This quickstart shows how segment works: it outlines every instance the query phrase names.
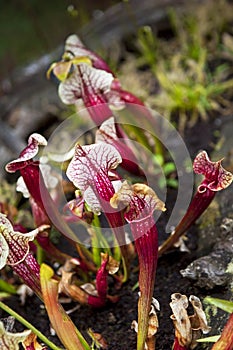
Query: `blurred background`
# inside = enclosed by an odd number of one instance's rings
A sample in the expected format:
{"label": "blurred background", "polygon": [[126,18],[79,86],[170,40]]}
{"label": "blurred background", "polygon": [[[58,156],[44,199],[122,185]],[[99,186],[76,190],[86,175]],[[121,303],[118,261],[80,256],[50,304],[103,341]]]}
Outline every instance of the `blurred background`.
{"label": "blurred background", "polygon": [[99,0],[95,1],[87,0],[76,0],[72,1],[66,0],[45,1],[33,0],[0,0],[0,30],[1,34],[0,47],[0,79],[5,78],[14,68],[27,63],[51,51],[59,46],[70,33],[79,32],[84,25],[103,14],[103,11],[117,3],[117,0]]}
{"label": "blurred background", "polygon": [[76,33],[80,35],[87,25],[99,20],[106,10],[120,2],[115,0],[101,0],[97,1],[85,0],[56,0],[52,2],[43,0],[0,0],[0,31],[1,35],[0,44],[0,152],[1,163],[0,175],[5,176],[4,166],[8,160],[18,154],[24,145],[29,134],[33,131],[44,131],[56,121],[58,111],[61,106],[57,94],[57,85],[46,80],[46,72],[51,63],[60,59],[65,40],[69,34]]}

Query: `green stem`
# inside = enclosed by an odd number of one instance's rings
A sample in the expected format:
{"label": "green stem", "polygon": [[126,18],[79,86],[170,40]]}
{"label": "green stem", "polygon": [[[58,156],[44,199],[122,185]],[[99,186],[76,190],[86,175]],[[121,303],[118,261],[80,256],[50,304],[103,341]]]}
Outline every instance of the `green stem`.
{"label": "green stem", "polygon": [[94,217],[92,221],[92,227],[94,231],[94,235],[92,237],[92,243],[93,259],[95,263],[99,268],[101,264],[100,252],[103,251],[109,255],[111,255],[111,251],[109,247],[109,245],[107,241],[102,233],[101,228],[99,217],[96,215],[94,215]]}
{"label": "green stem", "polygon": [[127,264],[125,259],[124,258],[123,256],[122,258],[123,272],[123,276],[122,283],[124,283],[128,280],[129,274]]}
{"label": "green stem", "polygon": [[53,343],[45,336],[31,324],[16,312],[9,307],[7,305],[0,301],[0,308],[2,309],[12,316],[18,321],[22,324],[27,328],[29,329],[41,339],[43,343],[44,343],[49,346],[52,350],[64,350]]}
{"label": "green stem", "polygon": [[36,255],[37,261],[40,266],[44,261],[45,256],[43,248],[39,245],[39,243],[35,240],[34,242],[37,248]]}
{"label": "green stem", "polygon": [[165,150],[163,145],[161,141],[156,137],[154,137],[155,145],[155,151],[156,155],[160,155],[162,157],[163,161],[163,165],[164,165],[165,157],[164,152],[165,154]]}
{"label": "green stem", "polygon": [[120,262],[122,258],[121,251],[121,250],[117,242],[117,240],[115,236],[113,237],[114,241],[113,254],[114,259]]}

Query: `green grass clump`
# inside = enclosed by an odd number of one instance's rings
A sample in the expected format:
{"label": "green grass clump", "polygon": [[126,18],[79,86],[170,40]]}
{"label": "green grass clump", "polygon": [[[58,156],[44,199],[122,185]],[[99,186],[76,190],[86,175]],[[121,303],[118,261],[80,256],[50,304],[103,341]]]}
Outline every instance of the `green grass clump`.
{"label": "green grass clump", "polygon": [[[149,96],[148,100],[151,106],[169,119],[173,116],[178,116],[179,131],[183,131],[187,122],[191,126],[196,123],[199,117],[205,120],[211,115],[212,111],[217,110],[222,112],[226,102],[223,95],[233,87],[233,79],[230,79],[230,65],[218,63],[220,57],[222,57],[222,47],[225,46],[225,58],[229,58],[229,42],[227,51],[225,42],[226,40],[226,32],[229,28],[230,21],[232,20],[233,6],[226,2],[220,0],[215,2],[211,1],[201,5],[193,11],[183,13],[176,13],[172,10],[169,11],[169,15],[174,34],[173,38],[169,40],[159,40],[149,27],[140,28],[138,35],[137,44],[140,54],[138,61],[139,65],[147,64],[159,84],[159,90],[157,94],[153,96]],[[225,12],[230,14],[217,21],[216,14],[221,12]]]}

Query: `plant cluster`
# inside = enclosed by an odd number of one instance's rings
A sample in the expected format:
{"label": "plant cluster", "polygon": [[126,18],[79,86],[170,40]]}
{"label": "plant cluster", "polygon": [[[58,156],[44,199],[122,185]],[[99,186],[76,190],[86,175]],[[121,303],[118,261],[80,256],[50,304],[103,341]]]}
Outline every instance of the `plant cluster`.
{"label": "plant cluster", "polygon": [[[151,74],[146,83],[151,88],[141,92],[140,83],[135,85],[135,92],[140,93],[148,104],[170,120],[176,120],[180,131],[184,133],[185,125],[193,126],[199,118],[206,121],[217,113],[228,113],[230,107],[227,103],[226,94],[231,94],[233,84],[232,75],[232,40],[231,29],[233,8],[230,2],[223,0],[214,1],[210,0],[199,4],[191,4],[185,10],[175,11],[169,8],[168,13],[173,33],[171,38],[165,39],[158,38],[149,25],[139,28],[135,46],[138,56],[134,66],[143,67],[142,81],[145,73],[145,65]],[[153,91],[148,96],[149,89]]]}
{"label": "plant cluster", "polygon": [[[95,143],[84,145],[76,142],[66,153],[56,158],[54,154],[50,154],[54,167],[60,167],[62,176],[54,175],[48,164],[43,164],[44,157],[38,159],[40,148],[47,146],[47,140],[41,135],[37,133],[30,135],[27,145],[16,159],[6,164],[6,171],[10,173],[21,172],[16,188],[28,196],[36,229],[29,231],[17,220],[15,208],[1,202],[0,227],[1,252],[0,261],[1,270],[10,267],[22,280],[44,303],[52,326],[66,350],[76,349],[107,348],[106,344],[99,334],[88,330],[94,344],[90,346],[62,307],[59,297],[65,296],[76,302],[96,308],[104,307],[107,301],[116,303],[119,297],[108,293],[108,274],[112,275],[119,288],[128,280],[133,260],[137,254],[139,267],[138,284],[139,288],[138,311],[138,320],[131,323],[137,334],[137,350],[155,349],[156,332],[159,326],[156,311],[159,307],[158,302],[153,296],[158,257],[174,245],[200,216],[212,201],[216,193],[230,185],[233,178],[232,174],[223,168],[220,161],[212,162],[205,151],[200,152],[193,161],[193,171],[204,176],[184,216],[166,241],[158,248],[158,232],[154,211],[166,211],[165,205],[148,183],[143,169],[138,164],[138,156],[131,138],[148,147],[152,153],[156,152],[156,137],[152,138],[145,130],[118,123],[116,110],[129,110],[132,115],[136,114],[138,109],[142,109],[144,127],[153,128],[153,116],[140,100],[130,92],[123,89],[117,78],[103,59],[85,47],[76,35],[71,35],[66,41],[64,54],[61,61],[53,64],[48,72],[48,77],[52,74],[60,81],[58,91],[61,100],[66,104],[84,105],[86,114],[96,124]],[[187,312],[188,302],[187,297],[175,292],[171,298],[172,319],[175,329],[174,349],[193,349],[196,345],[201,333],[207,333],[209,329],[199,298],[192,295],[189,299],[195,313],[189,317]],[[0,323],[0,340],[6,349],[18,348],[18,344],[22,342],[25,349],[43,349],[47,347],[38,344],[35,334],[52,349],[59,348],[41,336],[39,332],[30,326],[31,331],[14,334],[8,331]],[[70,255],[61,251],[52,240],[52,234],[54,230],[63,234],[76,254]],[[81,226],[88,235],[89,249],[83,244],[78,233]],[[68,199],[60,212],[60,186]],[[58,269],[51,263],[55,261],[60,265]],[[12,314],[2,302],[0,306]],[[45,264],[42,252],[46,255],[46,260],[49,264]],[[28,326],[21,318],[13,314],[18,319]],[[107,225],[107,235],[103,225]],[[78,227],[78,231],[74,231],[72,227]]]}

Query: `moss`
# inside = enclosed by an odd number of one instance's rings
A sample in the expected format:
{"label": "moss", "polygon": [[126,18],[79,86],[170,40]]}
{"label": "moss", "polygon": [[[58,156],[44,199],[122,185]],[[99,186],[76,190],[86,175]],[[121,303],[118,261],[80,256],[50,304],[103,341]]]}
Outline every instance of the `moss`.
{"label": "moss", "polygon": [[216,199],[214,199],[207,209],[203,214],[200,220],[200,222],[199,226],[200,230],[205,230],[207,227],[212,226],[212,227],[216,225],[217,221],[221,218],[220,208],[218,203]]}

